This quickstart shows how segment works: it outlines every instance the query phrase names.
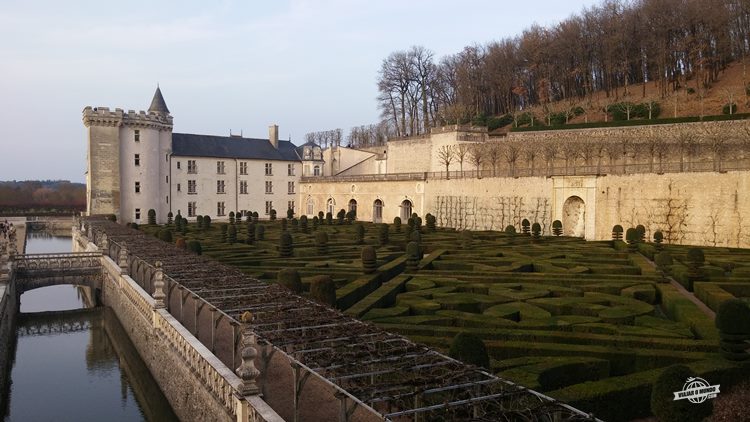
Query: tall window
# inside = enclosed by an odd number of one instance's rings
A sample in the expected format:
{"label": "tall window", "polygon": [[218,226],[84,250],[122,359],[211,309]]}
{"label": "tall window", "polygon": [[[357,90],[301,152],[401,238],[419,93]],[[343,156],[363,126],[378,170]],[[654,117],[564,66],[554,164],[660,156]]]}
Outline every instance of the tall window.
{"label": "tall window", "polygon": [[326,209],[327,212],[332,214],[333,216],[335,213],[335,202],[332,197],[327,200]]}
{"label": "tall window", "polygon": [[188,217],[195,217],[196,215],[196,202],[188,202]]}
{"label": "tall window", "polygon": [[382,200],[378,199],[374,201],[373,206],[373,222],[376,223],[381,223],[382,221],[382,213],[383,205]]}
{"label": "tall window", "polygon": [[217,194],[224,194],[225,192],[225,181],[223,180],[217,180]]}
{"label": "tall window", "polygon": [[225,214],[225,204],[223,201],[219,201],[218,203],[217,201],[217,216],[224,216]]}
{"label": "tall window", "polygon": [[140,193],[141,187],[141,186],[140,182],[136,181],[135,184],[135,193]]}
{"label": "tall window", "polygon": [[314,214],[314,201],[310,196],[307,200],[307,205],[306,203],[307,209],[306,215],[310,215]]}
{"label": "tall window", "polygon": [[401,218],[403,221],[407,221],[411,216],[412,212],[412,202],[408,200],[404,200],[401,205]]}
{"label": "tall window", "polygon": [[289,176],[293,176],[295,175],[294,166],[293,164],[288,164],[288,174]]}
{"label": "tall window", "polygon": [[140,154],[135,154],[134,157],[134,165],[136,166],[140,166]]}
{"label": "tall window", "polygon": [[188,180],[188,194],[196,194],[196,181],[194,180]]}
{"label": "tall window", "polygon": [[355,214],[357,211],[357,202],[355,199],[351,199],[348,204],[348,211],[353,211]]}
{"label": "tall window", "polygon": [[141,209],[139,208],[135,208],[135,219],[136,221],[140,220],[141,216]]}
{"label": "tall window", "polygon": [[272,163],[265,163],[265,175],[269,176],[272,175]]}
{"label": "tall window", "polygon": [[315,165],[314,168],[314,176],[320,176],[321,170],[319,165]]}
{"label": "tall window", "polygon": [[168,174],[165,178],[167,185],[169,182],[169,177]]}
{"label": "tall window", "polygon": [[243,175],[247,175],[247,162],[240,162],[240,174]]}
{"label": "tall window", "polygon": [[270,212],[273,208],[273,206],[272,201],[265,201],[265,214],[269,216]]}
{"label": "tall window", "polygon": [[295,207],[295,201],[288,201],[288,209],[290,209],[294,211]]}
{"label": "tall window", "polygon": [[247,194],[247,188],[248,186],[247,181],[240,181],[240,194]]}
{"label": "tall window", "polygon": [[176,189],[179,193],[181,190],[181,185],[182,184],[178,183],[176,185]]}
{"label": "tall window", "polygon": [[272,181],[265,181],[265,193],[268,194],[272,194],[273,186]]}
{"label": "tall window", "polygon": [[140,140],[140,131],[138,130],[134,130],[134,140],[135,142],[139,142]]}
{"label": "tall window", "polygon": [[179,161],[176,162],[176,167],[177,169],[181,169],[181,162]]}
{"label": "tall window", "polygon": [[188,160],[188,173],[197,173],[197,167],[196,160]]}
{"label": "tall window", "polygon": [[225,162],[223,161],[217,161],[217,174],[225,174]]}
{"label": "tall window", "polygon": [[295,192],[295,182],[291,181],[289,181],[288,184],[288,194],[294,194]]}

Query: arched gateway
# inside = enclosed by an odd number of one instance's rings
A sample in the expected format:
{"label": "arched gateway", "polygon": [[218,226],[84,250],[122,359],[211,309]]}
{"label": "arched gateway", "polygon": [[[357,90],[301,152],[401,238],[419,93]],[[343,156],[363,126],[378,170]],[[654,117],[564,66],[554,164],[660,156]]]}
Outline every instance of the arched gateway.
{"label": "arched gateway", "polygon": [[585,203],[579,196],[571,196],[564,202],[562,220],[564,235],[578,237],[585,237]]}

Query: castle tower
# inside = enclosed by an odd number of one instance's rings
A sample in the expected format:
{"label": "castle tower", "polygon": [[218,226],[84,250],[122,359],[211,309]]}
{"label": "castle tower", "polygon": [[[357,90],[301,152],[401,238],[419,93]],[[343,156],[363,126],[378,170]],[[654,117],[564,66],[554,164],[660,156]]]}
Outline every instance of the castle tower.
{"label": "castle tower", "polygon": [[120,108],[111,111],[105,107],[86,107],[83,111],[83,122],[88,130],[87,213],[91,215],[98,214],[114,214],[121,222],[146,222],[148,209],[154,209],[160,222],[165,220],[170,208],[169,170],[173,121],[161,92],[157,86],[148,112],[130,110],[126,113]]}

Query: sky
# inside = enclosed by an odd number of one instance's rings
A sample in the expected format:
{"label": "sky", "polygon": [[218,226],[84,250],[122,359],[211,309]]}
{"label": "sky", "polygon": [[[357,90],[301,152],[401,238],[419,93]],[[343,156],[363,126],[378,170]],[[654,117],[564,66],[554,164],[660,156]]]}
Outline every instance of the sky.
{"label": "sky", "polygon": [[80,119],[84,106],[146,110],[158,83],[174,119],[174,132],[224,135],[241,132],[247,137],[267,137],[269,124],[279,124],[279,137],[301,145],[307,132],[342,128],[346,134],[350,127],[378,122],[376,77],[383,59],[393,52],[420,45],[434,51],[436,59],[459,52],[466,46],[516,36],[534,23],[548,27],[599,2],[592,0],[463,1],[423,0],[153,1],[129,0],[125,2],[1,0],[0,11],[0,180],[61,179],[84,183],[86,167],[86,130]]}

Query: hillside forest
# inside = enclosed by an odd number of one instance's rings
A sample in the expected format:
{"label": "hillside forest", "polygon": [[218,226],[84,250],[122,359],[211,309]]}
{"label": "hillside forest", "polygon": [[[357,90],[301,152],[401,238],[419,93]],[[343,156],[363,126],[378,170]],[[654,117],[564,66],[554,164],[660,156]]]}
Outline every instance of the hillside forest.
{"label": "hillside forest", "polygon": [[[516,36],[468,46],[454,54],[439,58],[428,48],[419,46],[393,52],[383,60],[377,77],[378,103],[382,120],[378,123],[351,128],[347,136],[341,129],[308,133],[305,139],[325,146],[346,143],[356,148],[382,144],[389,137],[411,136],[429,132],[429,127],[471,122],[490,126],[490,130],[512,124],[519,126],[536,117],[541,124],[566,123],[577,118],[577,122],[613,119],[613,112],[630,117],[656,118],[662,108],[670,116],[747,112],[750,89],[747,74],[747,57],[750,52],[750,0],[606,0],[547,28],[534,24]],[[731,67],[734,85],[719,84]],[[681,109],[678,114],[678,103],[695,105]],[[631,116],[631,108],[640,110],[640,116]]]}

